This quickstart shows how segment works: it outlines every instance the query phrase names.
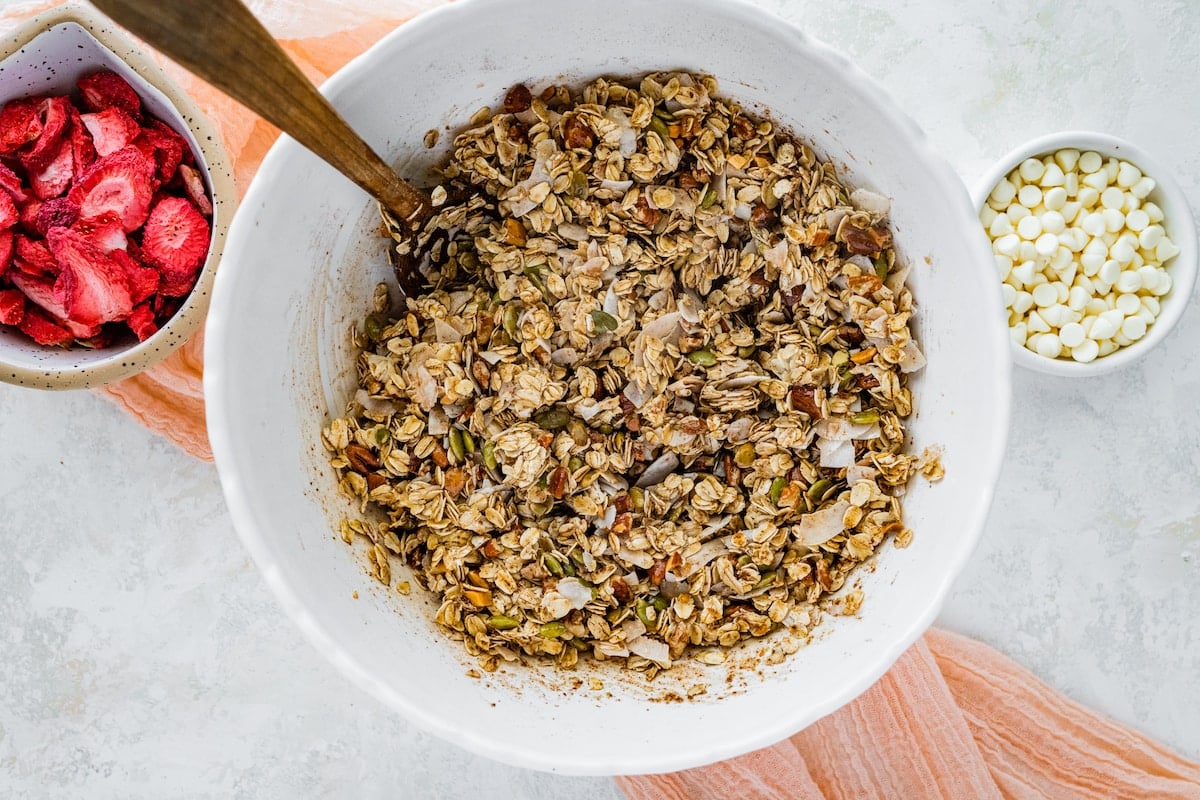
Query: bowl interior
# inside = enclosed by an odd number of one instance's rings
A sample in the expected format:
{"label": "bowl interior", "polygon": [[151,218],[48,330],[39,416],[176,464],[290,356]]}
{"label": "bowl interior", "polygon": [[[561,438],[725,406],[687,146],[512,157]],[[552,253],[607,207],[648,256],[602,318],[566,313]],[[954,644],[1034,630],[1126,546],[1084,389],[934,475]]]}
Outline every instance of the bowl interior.
{"label": "bowl interior", "polygon": [[[265,159],[236,219],[210,312],[206,356],[206,391],[213,448],[234,522],[282,603],[321,650],[366,689],[423,727],[479,753],[524,766],[570,773],[606,774],[663,771],[709,762],[777,741],[838,707],[869,686],[931,622],[949,584],[975,545],[998,473],[1008,422],[1008,352],[1003,320],[1000,305],[990,257],[964,188],[917,131],[850,65],[777,19],[746,5],[715,0],[611,3],[464,0],[410,22],[332,79],[324,89],[355,128],[411,178],[422,178],[444,155],[454,132],[481,106],[497,104],[508,87],[521,80],[540,90],[549,80],[579,84],[597,75],[632,76],[654,69],[688,69],[715,74],[723,92],[793,128],[838,165],[846,181],[893,197],[892,223],[920,308],[916,324],[930,364],[915,382],[919,410],[911,425],[914,448],[942,446],[947,478],[937,486],[914,482],[905,514],[917,537],[906,551],[887,547],[872,569],[859,572],[866,597],[860,618],[830,618],[811,644],[781,664],[769,665],[749,646],[718,668],[683,664],[648,683],[595,664],[567,672],[516,665],[476,680],[465,673],[476,664],[432,625],[433,604],[416,586],[407,598],[374,582],[335,532],[338,519],[355,511],[338,494],[319,436],[331,414],[340,415],[355,383],[350,331],[368,310],[372,286],[389,275],[375,207],[351,184],[290,140],[282,140]],[[432,127],[443,132],[437,149],[423,150],[422,137]],[[708,692],[689,702],[669,702],[699,685]]]}
{"label": "bowl interior", "polygon": [[[73,93],[79,77],[104,68],[117,73],[139,92],[146,110],[182,135],[197,158],[197,166],[212,196],[214,177],[208,154],[190,125],[195,118],[184,116],[173,101],[143,74],[154,70],[159,83],[166,79],[129,45],[129,54],[135,55],[143,67],[141,72],[100,41],[79,22],[71,20],[55,23],[22,45],[0,63],[0,104],[19,97]],[[74,388],[123,377],[160,358],[187,338],[199,323],[207,307],[207,286],[201,286],[204,298],[190,297],[171,322],[145,342],[124,341],[102,349],[41,347],[16,330],[0,326],[0,380],[43,388]],[[225,224],[230,210],[214,203],[213,232]],[[221,237],[214,235],[209,258],[219,250]],[[171,323],[189,318],[193,324],[175,325]],[[215,145],[206,141],[209,151]]]}
{"label": "bowl interior", "polygon": [[975,185],[971,195],[977,211],[982,211],[994,186],[1027,158],[1040,158],[1065,148],[1096,152],[1106,159],[1112,157],[1129,162],[1156,181],[1156,185],[1144,201],[1156,203],[1164,213],[1163,228],[1181,251],[1166,265],[1173,282],[1171,290],[1159,298],[1161,313],[1143,338],[1108,355],[1085,364],[1065,359],[1048,359],[1014,343],[1010,344],[1014,363],[1034,371],[1069,377],[1087,377],[1107,373],[1133,363],[1164,339],[1183,314],[1193,292],[1198,268],[1197,235],[1191,209],[1186,197],[1166,166],[1137,146],[1112,135],[1088,131],[1061,131],[1036,138],[1014,149],[997,162]]}

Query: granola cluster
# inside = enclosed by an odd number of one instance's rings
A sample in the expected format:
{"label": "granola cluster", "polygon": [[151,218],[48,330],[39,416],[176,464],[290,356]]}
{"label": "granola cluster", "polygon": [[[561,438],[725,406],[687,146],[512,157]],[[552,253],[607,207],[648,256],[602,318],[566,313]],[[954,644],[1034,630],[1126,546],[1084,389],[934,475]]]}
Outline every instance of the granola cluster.
{"label": "granola cluster", "polygon": [[[501,113],[481,112],[458,138],[433,199],[437,208],[415,243],[396,232],[395,258],[419,269],[429,286],[396,304],[382,285],[360,332],[359,392],[323,435],[344,492],[380,514],[343,522],[343,537],[366,536],[375,577],[390,584],[393,558],[408,564],[419,584],[442,600],[436,619],[492,670],[500,661],[542,656],[568,668],[582,656],[617,660],[652,675],[690,652],[705,663],[719,663],[737,642],[785,627],[804,637],[819,621],[821,602],[889,537],[907,543],[899,496],[915,471],[938,475],[937,460],[905,454],[905,420],[913,410],[905,375],[925,363],[908,329],[913,303],[886,224],[887,201],[868,191],[849,192],[804,142],[720,96],[710,76],[656,73],[631,86],[600,78],[576,93],[556,85],[535,96],[523,85],[510,90]],[[850,591],[841,605],[853,612],[862,596]]]}

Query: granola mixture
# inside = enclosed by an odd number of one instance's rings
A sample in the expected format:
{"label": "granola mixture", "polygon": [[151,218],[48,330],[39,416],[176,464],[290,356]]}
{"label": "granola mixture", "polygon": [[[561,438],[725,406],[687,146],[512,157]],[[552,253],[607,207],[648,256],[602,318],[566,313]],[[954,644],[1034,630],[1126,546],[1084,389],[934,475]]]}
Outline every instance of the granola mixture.
{"label": "granola mixture", "polygon": [[[913,411],[905,376],[925,363],[908,329],[913,303],[886,224],[887,201],[869,191],[850,192],[804,142],[719,95],[711,77],[657,72],[630,86],[600,78],[576,94],[556,85],[535,96],[522,84],[509,91],[498,114],[484,108],[457,139],[433,198],[437,210],[414,246],[397,233],[396,259],[421,254],[429,287],[395,305],[383,285],[360,332],[359,388],[346,413],[323,432],[344,492],[382,514],[343,522],[342,537],[367,536],[374,576],[390,585],[393,557],[411,566],[416,582],[442,600],[436,619],[488,668],[529,655],[570,667],[580,658],[615,659],[652,675],[688,654],[718,664],[730,646],[784,627],[804,637],[820,619],[820,603],[888,539],[908,543],[899,499],[911,474],[939,477],[937,458],[906,454],[904,421]],[[853,614],[862,595],[851,591],[840,604]]]}

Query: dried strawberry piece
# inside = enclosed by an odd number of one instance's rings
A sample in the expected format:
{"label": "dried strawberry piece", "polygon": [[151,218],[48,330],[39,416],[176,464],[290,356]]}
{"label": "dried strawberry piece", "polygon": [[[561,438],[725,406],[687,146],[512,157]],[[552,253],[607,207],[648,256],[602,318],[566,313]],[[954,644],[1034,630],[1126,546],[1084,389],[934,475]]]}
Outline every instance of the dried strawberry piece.
{"label": "dried strawberry piece", "polygon": [[157,203],[147,219],[142,236],[141,251],[145,261],[159,270],[162,276],[161,295],[180,296],[187,294],[194,284],[196,275],[208,252],[210,235],[208,223],[195,207],[183,198],[165,196]]}
{"label": "dried strawberry piece", "polygon": [[19,215],[19,222],[22,229],[28,233],[33,234],[41,235],[37,230],[37,216],[44,201],[31,197],[24,202],[24,204],[17,203]]}
{"label": "dried strawberry piece", "polygon": [[64,327],[58,324],[38,308],[27,307],[19,324],[20,330],[40,345],[68,345],[75,339],[74,335]]}
{"label": "dried strawberry piece", "polygon": [[154,313],[149,303],[144,303],[135,307],[127,319],[126,324],[138,339],[143,342],[158,330]]}
{"label": "dried strawberry piece", "polygon": [[89,134],[96,153],[100,158],[128,146],[141,132],[141,128],[135,120],[119,108],[111,107],[99,112],[80,115],[80,119]]}
{"label": "dried strawberry piece", "polygon": [[132,310],[133,304],[127,280],[120,266],[80,234],[68,228],[52,228],[47,235],[47,243],[62,270],[55,284],[55,291],[64,293],[67,320],[86,325],[97,325],[126,318]]}
{"label": "dried strawberry piece", "polygon": [[123,250],[117,249],[108,254],[123,270],[130,290],[132,302],[136,305],[149,298],[158,291],[161,280],[159,272],[151,267],[145,265]]}
{"label": "dried strawberry piece", "polygon": [[38,107],[38,112],[42,125],[42,131],[35,141],[18,152],[18,157],[21,163],[31,175],[45,169],[59,154],[59,146],[68,136],[71,120],[72,105],[67,97],[49,97],[42,100]]}
{"label": "dried strawberry piece", "polygon": [[184,152],[189,150],[186,141],[175,131],[160,121],[151,119],[133,142],[156,166],[155,175],[162,184],[170,181],[182,160]]}
{"label": "dried strawberry piece", "polygon": [[79,208],[66,197],[60,197],[51,199],[39,204],[33,225],[35,232],[44,237],[51,227],[69,227],[79,218]]}
{"label": "dried strawberry piece", "polygon": [[70,226],[103,252],[108,253],[117,250],[124,250],[128,247],[129,243],[119,217],[115,213],[110,211],[96,217],[78,218]]}
{"label": "dried strawberry piece", "polygon": [[0,232],[0,279],[5,276],[13,262],[14,244],[14,233],[10,230]]}
{"label": "dried strawberry piece", "polygon": [[19,220],[19,215],[16,205],[10,195],[6,192],[0,191],[0,229],[6,230],[12,228]]}
{"label": "dried strawberry piece", "polygon": [[50,162],[39,173],[30,172],[30,184],[34,193],[39,199],[46,200],[60,196],[67,190],[75,176],[73,150],[72,145],[69,139],[64,139],[59,144]]}
{"label": "dried strawberry piece", "polygon": [[19,207],[29,200],[29,195],[26,191],[21,179],[10,169],[2,163],[0,163],[0,188],[12,198],[15,204]]}
{"label": "dried strawberry piece", "polygon": [[203,215],[211,217],[213,212],[213,207],[209,199],[203,179],[198,170],[186,164],[180,164],[178,171],[186,193],[189,199]]}
{"label": "dried strawberry piece", "polygon": [[70,138],[73,154],[74,176],[77,181],[97,158],[96,149],[89,131],[82,121],[81,116],[77,110],[72,107],[71,116],[72,122],[70,132]]}
{"label": "dried strawberry piece", "polygon": [[[35,277],[14,272],[11,277],[14,285],[21,290],[28,300],[40,308],[53,323],[67,330],[73,336],[80,338],[92,338],[100,332],[100,326],[85,324],[68,319],[64,293],[56,287],[55,281],[45,278]],[[27,311],[32,309],[28,306]]]}
{"label": "dried strawberry piece", "polygon": [[0,324],[15,325],[19,324],[24,316],[26,299],[24,295],[17,289],[0,289]]}
{"label": "dried strawberry piece", "polygon": [[137,120],[142,119],[141,101],[137,93],[123,78],[111,71],[99,71],[83,77],[78,81],[78,87],[82,95],[84,107],[91,112],[98,112],[108,108],[115,107]]}
{"label": "dried strawberry piece", "polygon": [[129,146],[98,160],[84,173],[70,190],[68,197],[79,206],[82,217],[95,217],[109,211],[115,212],[121,220],[125,232],[133,231],[146,221],[152,196],[151,179],[154,167],[135,146]]}
{"label": "dried strawberry piece", "polygon": [[8,102],[0,110],[0,155],[12,155],[20,148],[36,140],[42,134],[42,122],[38,112],[38,98],[23,98]]}
{"label": "dried strawberry piece", "polygon": [[21,234],[17,234],[14,241],[15,249],[13,265],[16,270],[32,276],[56,278],[60,271],[60,267],[53,255],[42,241],[30,238]]}

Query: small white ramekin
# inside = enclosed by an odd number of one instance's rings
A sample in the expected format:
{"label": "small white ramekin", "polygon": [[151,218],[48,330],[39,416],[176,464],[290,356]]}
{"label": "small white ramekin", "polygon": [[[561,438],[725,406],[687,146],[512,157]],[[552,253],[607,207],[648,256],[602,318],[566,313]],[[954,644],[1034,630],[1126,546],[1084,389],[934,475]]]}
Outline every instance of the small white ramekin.
{"label": "small white ramekin", "polygon": [[1112,135],[1087,131],[1062,131],[1037,137],[1017,147],[1000,159],[975,185],[972,195],[977,211],[982,210],[995,186],[1025,159],[1044,156],[1066,148],[1095,152],[1106,158],[1111,156],[1131,163],[1156,181],[1156,187],[1147,198],[1162,209],[1164,217],[1162,224],[1168,236],[1181,250],[1166,266],[1173,283],[1170,292],[1160,298],[1161,313],[1140,340],[1086,364],[1066,358],[1047,358],[1013,342],[1012,349],[1014,364],[1047,374],[1069,377],[1087,377],[1104,374],[1135,362],[1165,338],[1184,313],[1194,288],[1197,270],[1197,236],[1191,210],[1184,194],[1174,179],[1172,171],[1136,146]]}

